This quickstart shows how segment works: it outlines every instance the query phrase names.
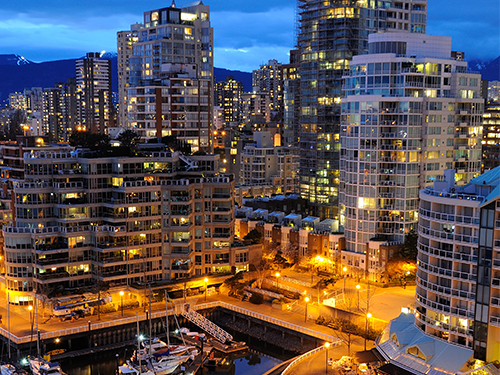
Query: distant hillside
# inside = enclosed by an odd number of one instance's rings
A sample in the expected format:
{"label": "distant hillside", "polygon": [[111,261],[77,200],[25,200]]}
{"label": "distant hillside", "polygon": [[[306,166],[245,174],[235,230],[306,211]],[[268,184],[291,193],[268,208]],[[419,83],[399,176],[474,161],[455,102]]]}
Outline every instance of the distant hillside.
{"label": "distant hillside", "polygon": [[235,80],[242,82],[244,87],[245,92],[252,92],[252,73],[238,71],[236,70],[230,70],[222,68],[214,68],[214,74],[216,82],[223,81],[229,76],[233,76]]}
{"label": "distant hillside", "polygon": [[[25,88],[38,87],[47,88],[54,87],[55,82],[64,82],[69,78],[75,77],[75,63],[76,59],[60,60],[38,63],[32,62],[18,55],[12,54],[10,55],[0,55],[0,102],[7,102],[9,94],[15,92],[22,92]],[[251,73],[229,70],[215,67],[214,72],[216,81],[224,80],[228,76],[232,75],[236,79],[243,83],[245,91],[252,91],[252,77]],[[112,91],[117,92],[118,88],[117,65],[117,60],[116,53],[107,53],[103,56],[111,60],[112,68]]]}
{"label": "distant hillside", "polygon": [[496,80],[500,80],[500,56],[495,59],[490,61],[476,60],[472,60],[468,62],[469,69],[474,71],[478,71],[482,74],[482,79],[490,81]]}
{"label": "distant hillside", "polygon": [[[48,88],[53,87],[56,82],[64,82],[69,78],[75,77],[75,63],[76,59],[60,60],[38,63],[32,62],[17,55],[0,55],[0,101],[7,101],[10,93],[17,92],[21,92],[26,88],[37,87]],[[117,91],[116,67],[117,63],[116,57],[109,59],[112,61],[113,79],[112,78],[113,91]]]}

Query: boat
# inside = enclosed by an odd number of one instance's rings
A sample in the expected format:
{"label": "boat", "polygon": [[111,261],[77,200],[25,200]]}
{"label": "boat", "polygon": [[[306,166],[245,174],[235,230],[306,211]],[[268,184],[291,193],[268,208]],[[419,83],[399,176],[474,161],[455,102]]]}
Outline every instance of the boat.
{"label": "boat", "polygon": [[0,374],[3,375],[22,375],[27,374],[26,371],[18,369],[13,365],[11,364],[4,364],[0,366]]}
{"label": "boat", "polygon": [[33,375],[68,375],[63,372],[60,366],[57,362],[50,362],[40,357],[29,357],[29,365]]}

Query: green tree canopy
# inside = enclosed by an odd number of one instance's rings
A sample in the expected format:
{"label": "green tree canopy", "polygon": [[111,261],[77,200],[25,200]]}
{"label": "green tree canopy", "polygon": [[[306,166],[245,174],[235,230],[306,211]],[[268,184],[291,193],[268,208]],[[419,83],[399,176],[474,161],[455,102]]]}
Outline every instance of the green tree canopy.
{"label": "green tree canopy", "polygon": [[141,136],[132,130],[128,129],[119,134],[119,135],[117,139],[121,142],[122,146],[129,147],[131,147],[140,141]]}
{"label": "green tree canopy", "polygon": [[410,260],[416,261],[417,257],[418,249],[417,251],[418,236],[416,232],[412,229],[406,236],[402,247],[399,252],[400,256],[403,258]]}
{"label": "green tree canopy", "polygon": [[78,131],[72,133],[69,140],[70,145],[74,147],[88,148],[94,151],[109,148],[109,143],[110,141],[108,136],[104,134],[94,133],[89,132],[91,131]]}

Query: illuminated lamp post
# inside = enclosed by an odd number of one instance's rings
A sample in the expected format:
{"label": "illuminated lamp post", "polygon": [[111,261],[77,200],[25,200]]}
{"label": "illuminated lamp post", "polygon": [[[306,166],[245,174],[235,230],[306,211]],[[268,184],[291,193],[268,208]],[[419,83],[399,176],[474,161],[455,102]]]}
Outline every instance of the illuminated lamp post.
{"label": "illuminated lamp post", "polygon": [[305,322],[307,322],[307,311],[309,299],[310,298],[306,296],[305,299],[305,304],[306,302],[305,309]]}
{"label": "illuminated lamp post", "polygon": [[344,288],[343,292],[345,295],[346,285],[346,280],[347,276],[346,271],[347,271],[347,267],[344,266],[343,268],[344,276]]}
{"label": "illuminated lamp post", "polygon": [[277,271],[275,275],[276,277],[276,281],[277,293],[279,293],[279,281],[280,273],[278,272]]}
{"label": "illuminated lamp post", "polygon": [[123,312],[123,299],[124,293],[123,291],[119,291],[121,292],[119,293],[121,298],[121,315],[123,318],[124,313]]}
{"label": "illuminated lamp post", "polygon": [[360,290],[361,286],[358,284],[356,285],[357,293],[357,305],[358,311],[360,307],[359,308],[360,298]]}
{"label": "illuminated lamp post", "polygon": [[330,346],[330,343],[328,342],[327,341],[324,345],[326,349],[325,350],[325,360],[326,358],[325,366],[325,375],[329,374],[328,373],[328,350]]}
{"label": "illuminated lamp post", "polygon": [[368,324],[369,320],[372,316],[372,314],[371,313],[367,313],[366,316],[366,322],[365,331],[364,348],[365,352],[367,350],[366,345],[368,333]]}
{"label": "illuminated lamp post", "polygon": [[207,288],[208,278],[204,278],[205,286],[205,304],[207,301]]}
{"label": "illuminated lamp post", "polygon": [[30,333],[31,336],[30,341],[30,354],[31,356],[31,352],[33,337],[33,323],[34,325],[33,318],[33,307],[34,306],[30,305],[28,307],[30,319],[30,324],[31,328]]}

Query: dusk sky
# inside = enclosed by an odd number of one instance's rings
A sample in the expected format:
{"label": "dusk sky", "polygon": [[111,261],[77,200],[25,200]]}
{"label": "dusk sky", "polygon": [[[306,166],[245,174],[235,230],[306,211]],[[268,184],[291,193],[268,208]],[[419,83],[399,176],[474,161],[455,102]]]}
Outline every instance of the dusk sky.
{"label": "dusk sky", "polygon": [[[91,51],[116,51],[116,31],[129,29],[130,24],[141,22],[143,11],[169,6],[171,1],[92,0],[78,1],[56,0],[17,0],[0,2],[0,54],[18,54],[37,62],[80,57]],[[287,64],[289,51],[294,46],[294,26],[295,0],[234,0],[230,1],[216,0],[204,0],[204,4],[211,6],[211,19],[214,32],[214,58],[216,67],[246,71],[251,71],[271,58]],[[493,59],[500,55],[500,2],[496,0],[428,0],[428,34],[453,36],[453,50],[465,51],[467,60],[476,58]],[[176,5],[180,6],[182,2],[178,0]]]}

